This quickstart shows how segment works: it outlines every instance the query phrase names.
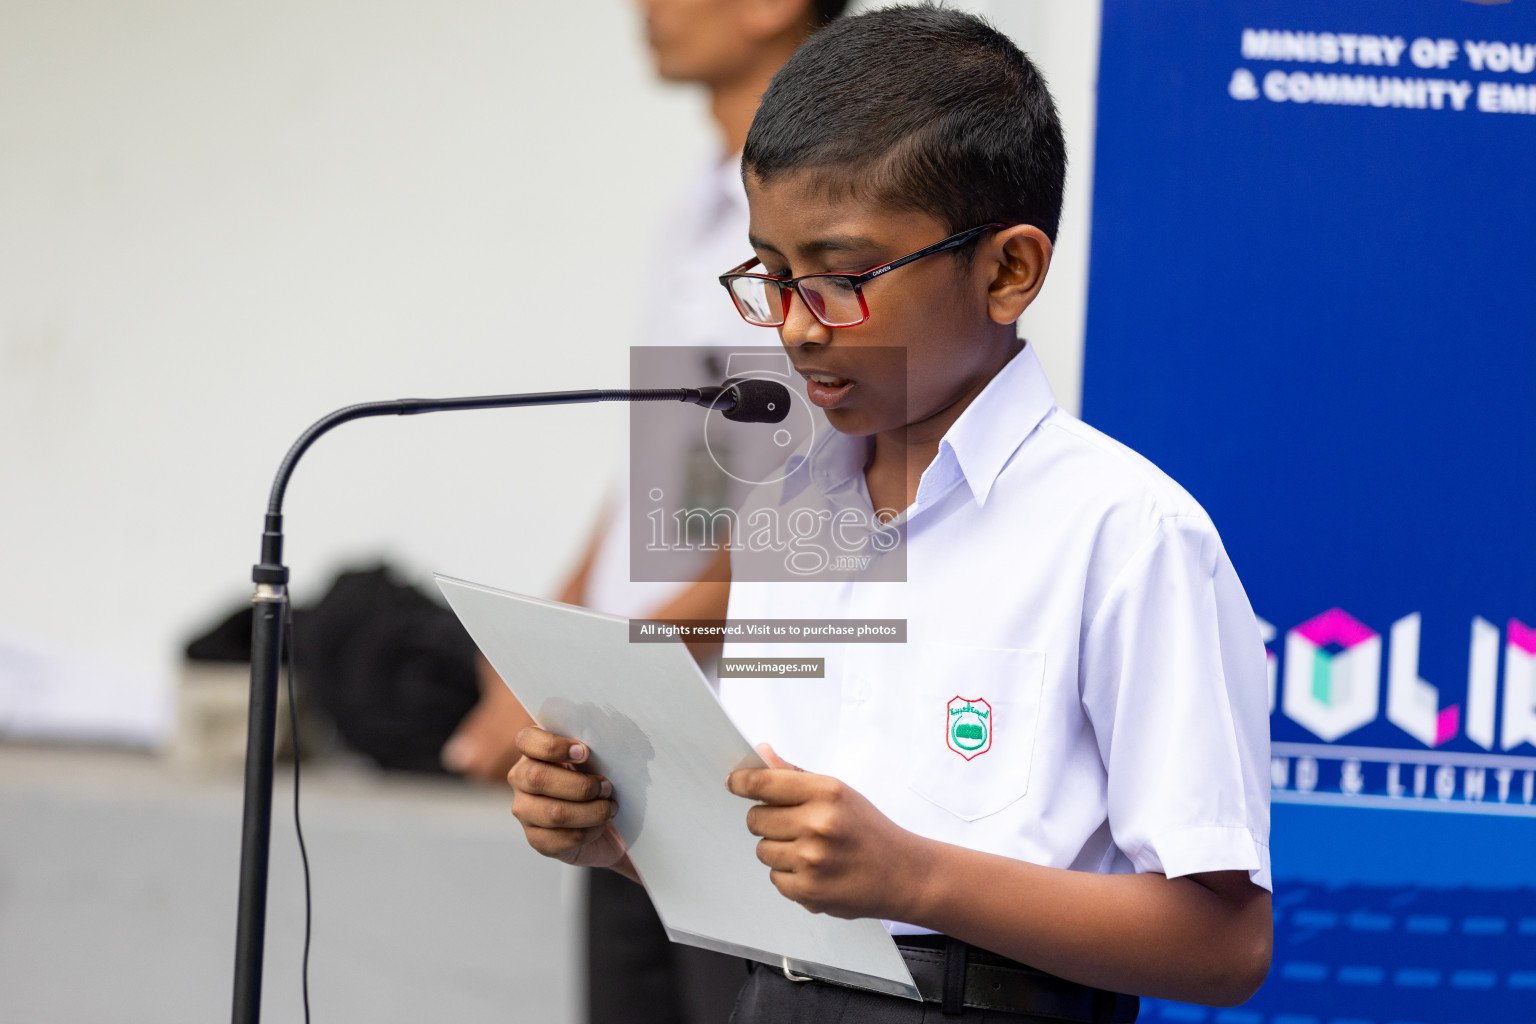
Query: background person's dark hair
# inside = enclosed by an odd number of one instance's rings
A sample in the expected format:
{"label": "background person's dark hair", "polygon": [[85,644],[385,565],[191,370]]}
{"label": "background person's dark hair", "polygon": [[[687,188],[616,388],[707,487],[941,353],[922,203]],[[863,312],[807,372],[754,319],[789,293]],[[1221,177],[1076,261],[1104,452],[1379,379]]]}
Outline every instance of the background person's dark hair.
{"label": "background person's dark hair", "polygon": [[843,14],[847,6],[847,0],[812,0],[811,11],[813,18],[812,25],[813,29],[818,29],[832,22]]}
{"label": "background person's dark hair", "polygon": [[743,153],[743,172],[766,184],[786,172],[812,171],[829,190],[896,209],[921,210],[942,219],[953,233],[990,222],[1033,224],[1055,242],[1061,212],[1066,163],[1065,144],[1059,118],[1042,74],[1009,39],[976,16],[935,7],[906,5],[837,20],[809,38],[774,77],[752,122]]}

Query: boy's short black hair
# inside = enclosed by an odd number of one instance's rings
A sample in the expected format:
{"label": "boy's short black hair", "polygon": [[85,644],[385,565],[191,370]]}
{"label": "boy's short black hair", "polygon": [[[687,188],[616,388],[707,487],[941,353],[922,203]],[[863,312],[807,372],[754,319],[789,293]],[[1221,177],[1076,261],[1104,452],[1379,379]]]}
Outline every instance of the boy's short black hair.
{"label": "boy's short black hair", "polygon": [[1055,241],[1061,211],[1066,165],[1065,142],[1055,106],[1041,73],[1007,37],[971,14],[930,6],[901,6],[838,20],[809,38],[774,77],[752,122],[743,153],[743,173],[765,183],[784,173],[810,169],[827,188],[886,206],[931,212],[956,232],[991,222],[1033,224]]}

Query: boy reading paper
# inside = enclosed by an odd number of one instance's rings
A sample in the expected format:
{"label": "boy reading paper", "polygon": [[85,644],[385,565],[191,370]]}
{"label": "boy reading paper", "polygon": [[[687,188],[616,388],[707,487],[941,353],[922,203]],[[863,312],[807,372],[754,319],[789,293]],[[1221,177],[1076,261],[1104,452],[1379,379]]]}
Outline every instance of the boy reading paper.
{"label": "boy reading paper", "polygon": [[[757,112],[743,155],[753,257],[721,277],[743,318],[776,330],[812,401],[835,427],[786,478],[758,498],[833,516],[853,507],[901,532],[906,577],[733,582],[732,619],[906,619],[908,642],[808,646],[825,657],[825,678],[723,679],[720,700],[772,767],[738,771],[722,782],[746,800],[743,825],[759,838],[758,855],[782,895],[818,913],[885,920],[923,992],[946,1014],[1001,1021],[1133,1021],[1137,994],[1229,1006],[1247,1000],[1267,974],[1271,948],[1265,656],[1253,613],[1212,523],[1192,497],[1145,459],[1057,408],[1038,361],[1013,326],[1045,284],[1061,206],[1066,154],[1054,105],[1039,72],[1008,39],[971,15],[930,7],[896,7],[845,20],[814,36],[776,75]],[[534,848],[569,862],[631,870],[609,821],[621,792],[582,768],[583,745],[530,727],[521,737],[513,808]],[[735,1021],[923,1021],[932,1007],[757,967],[738,1000]],[[739,644],[728,655],[795,655],[795,646]],[[1157,239],[1147,239],[1147,273],[1160,272]]]}

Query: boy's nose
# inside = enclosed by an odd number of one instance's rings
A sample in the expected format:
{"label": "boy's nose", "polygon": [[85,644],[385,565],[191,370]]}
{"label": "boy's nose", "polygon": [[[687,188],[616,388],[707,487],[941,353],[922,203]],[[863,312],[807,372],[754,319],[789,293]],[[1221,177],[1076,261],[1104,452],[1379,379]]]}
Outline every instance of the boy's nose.
{"label": "boy's nose", "polygon": [[806,345],[825,345],[831,341],[831,329],[820,323],[807,307],[805,303],[797,293],[788,290],[784,323],[779,327],[781,339],[785,347],[800,347]]}

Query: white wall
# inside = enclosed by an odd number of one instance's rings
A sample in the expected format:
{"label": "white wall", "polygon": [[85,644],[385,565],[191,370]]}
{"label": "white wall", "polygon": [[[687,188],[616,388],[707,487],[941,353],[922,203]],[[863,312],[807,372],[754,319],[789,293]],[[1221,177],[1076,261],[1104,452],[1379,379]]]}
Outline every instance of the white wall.
{"label": "white wall", "polygon": [[1097,81],[1102,0],[984,0],[975,7],[1020,44],[1040,67],[1055,96],[1066,134],[1069,166],[1065,203],[1051,270],[1041,296],[1021,320],[1021,334],[1035,344],[1062,407],[1076,414],[1081,409],[1083,349],[1087,307],[1087,284],[1097,98]]}
{"label": "white wall", "polygon": [[[621,313],[638,295],[649,225],[684,172],[713,145],[697,95],[652,83],[633,11],[621,0],[552,4],[466,0],[446,5],[285,0],[250,8],[175,0],[57,0],[0,7],[0,638],[122,671],[147,707],[166,696],[181,641],[214,610],[246,599],[270,477],[287,445],[311,420],[338,405],[369,398],[581,387],[624,382],[630,324]],[[383,551],[420,574],[432,568],[534,592],[550,590],[573,554],[618,454],[609,440],[621,408],[512,411],[346,425],[307,455],[288,494],[288,559],[301,600],[348,560]],[[1081,0],[996,0],[971,4],[1018,37],[1051,77],[1068,124],[1074,164],[1068,211],[1047,297],[1025,320],[1067,407],[1078,402],[1098,3]],[[611,311],[593,299],[592,277],[613,269]]]}

